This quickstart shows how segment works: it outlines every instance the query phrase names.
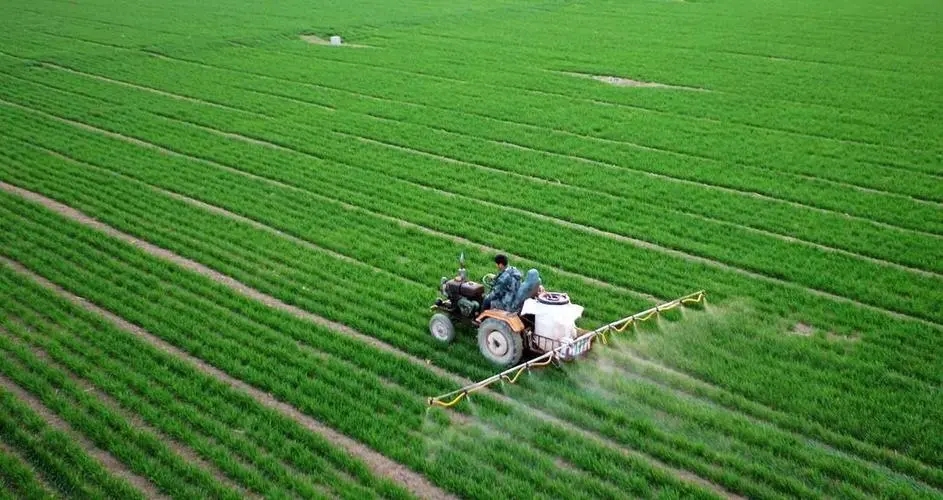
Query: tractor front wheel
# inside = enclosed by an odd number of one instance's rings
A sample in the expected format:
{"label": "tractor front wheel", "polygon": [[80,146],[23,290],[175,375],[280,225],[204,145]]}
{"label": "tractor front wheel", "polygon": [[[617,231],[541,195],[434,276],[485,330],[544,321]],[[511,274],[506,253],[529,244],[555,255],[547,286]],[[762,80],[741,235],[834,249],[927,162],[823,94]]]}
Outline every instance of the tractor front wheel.
{"label": "tractor front wheel", "polygon": [[521,335],[513,331],[506,322],[493,318],[487,318],[481,324],[478,330],[478,344],[482,355],[492,363],[502,367],[507,367],[517,364],[523,356],[523,339]]}
{"label": "tractor front wheel", "polygon": [[444,343],[451,343],[455,336],[455,329],[450,317],[443,313],[435,313],[430,320],[429,326],[430,334],[437,340]]}

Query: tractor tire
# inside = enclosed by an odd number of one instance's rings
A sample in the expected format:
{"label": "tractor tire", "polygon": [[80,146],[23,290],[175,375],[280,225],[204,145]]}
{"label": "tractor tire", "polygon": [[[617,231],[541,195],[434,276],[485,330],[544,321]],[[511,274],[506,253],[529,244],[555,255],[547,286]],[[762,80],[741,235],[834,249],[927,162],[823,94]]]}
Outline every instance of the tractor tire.
{"label": "tractor tire", "polygon": [[481,324],[478,330],[478,344],[482,355],[492,363],[501,367],[509,367],[515,365],[521,360],[523,353],[523,336],[514,332],[506,322],[493,318],[487,318]]}
{"label": "tractor tire", "polygon": [[443,313],[436,313],[431,318],[429,324],[429,331],[433,338],[444,343],[451,343],[455,336],[455,329],[451,319],[449,316]]}

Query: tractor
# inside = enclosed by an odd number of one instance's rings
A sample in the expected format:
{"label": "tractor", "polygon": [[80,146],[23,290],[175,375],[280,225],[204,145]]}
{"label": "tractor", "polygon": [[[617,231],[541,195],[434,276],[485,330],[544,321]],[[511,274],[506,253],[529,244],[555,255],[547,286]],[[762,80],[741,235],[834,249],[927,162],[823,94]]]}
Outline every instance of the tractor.
{"label": "tractor", "polygon": [[479,283],[468,279],[462,254],[458,274],[453,278],[441,277],[439,290],[440,296],[429,309],[436,311],[429,321],[429,330],[432,338],[444,343],[452,343],[456,334],[456,327],[477,329],[477,341],[481,354],[494,365],[501,367],[513,366],[520,362],[526,350],[540,355],[558,349],[562,360],[571,360],[590,350],[591,341],[573,342],[584,332],[575,325],[584,308],[571,302],[567,293],[545,291],[537,269],[529,269],[518,286],[509,309],[483,308],[485,297],[494,284],[495,274],[486,274]]}

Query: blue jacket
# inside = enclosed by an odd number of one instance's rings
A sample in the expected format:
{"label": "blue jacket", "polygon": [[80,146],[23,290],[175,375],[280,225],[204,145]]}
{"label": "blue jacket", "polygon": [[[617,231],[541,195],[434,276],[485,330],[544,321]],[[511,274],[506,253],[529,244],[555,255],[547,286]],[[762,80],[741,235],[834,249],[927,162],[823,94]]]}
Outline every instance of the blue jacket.
{"label": "blue jacket", "polygon": [[486,301],[490,299],[490,307],[495,309],[510,310],[515,295],[522,279],[522,273],[516,268],[512,266],[507,266],[496,278],[493,288],[486,298]]}

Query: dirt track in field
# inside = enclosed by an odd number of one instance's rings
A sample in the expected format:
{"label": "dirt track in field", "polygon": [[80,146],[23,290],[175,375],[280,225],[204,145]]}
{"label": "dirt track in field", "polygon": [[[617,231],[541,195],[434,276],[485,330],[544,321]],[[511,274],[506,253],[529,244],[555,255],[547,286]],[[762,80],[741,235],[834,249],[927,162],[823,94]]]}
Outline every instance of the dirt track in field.
{"label": "dirt track in field", "polygon": [[159,492],[155,485],[145,478],[134,473],[121,462],[109,453],[99,448],[81,433],[76,431],[66,422],[34,396],[4,376],[0,375],[0,387],[11,393],[26,405],[50,426],[69,435],[89,456],[96,460],[110,473],[125,480],[149,498],[169,498]]}
{"label": "dirt track in field", "polygon": [[[243,487],[235,483],[214,465],[208,462],[198,455],[194,450],[172,438],[147,423],[139,416],[123,409],[122,405],[89,381],[80,377],[52,359],[48,353],[38,347],[30,345],[28,347],[31,352],[46,363],[62,370],[68,378],[85,392],[93,395],[113,412],[126,420],[136,429],[145,431],[153,435],[185,461],[196,465],[211,475],[224,486],[237,492],[241,498],[261,498],[257,495],[248,493]],[[30,273],[19,264],[0,257],[1,261],[20,273]]]}
{"label": "dirt track in field", "polygon": [[[231,376],[175,347],[159,338],[84,299],[77,297],[53,283],[33,273],[22,266],[11,263],[15,269],[85,309],[101,315],[117,326],[131,333],[159,349],[188,362],[200,371],[217,379],[235,389],[246,393],[261,404],[276,410],[362,460],[378,475],[390,478],[421,498],[453,498],[451,495],[435,486],[424,477],[393,461],[358,442],[324,425],[287,404]],[[267,305],[279,309],[287,308],[311,321],[358,336],[362,335],[343,325],[331,323],[324,319],[288,305],[256,291],[229,277],[216,272],[200,264],[181,257],[166,250],[120,232],[72,208],[26,190],[0,182],[0,189],[39,203],[64,216],[131,244],[147,252],[207,276]]]}
{"label": "dirt track in field", "polygon": [[[447,493],[440,490],[420,475],[306,416],[292,407],[224,373],[201,360],[193,357],[136,326],[76,296],[18,265],[18,270],[75,303],[104,316],[118,326],[138,336],[158,348],[192,363],[195,367],[237,389],[247,392],[259,402],[279,411],[363,459],[376,473],[394,479],[422,498],[452,498]],[[373,346],[409,360],[461,385],[469,385],[471,381],[414,357],[372,337],[367,336],[344,325],[330,321],[252,289],[230,277],[217,272],[205,266],[112,228],[66,205],[24,189],[0,182],[0,189],[38,203],[59,214],[133,245],[153,255],[173,262],[223,284],[246,296],[298,317],[352,336]],[[706,489],[726,498],[742,498],[721,486],[685,470],[675,468],[641,452],[623,447],[604,437],[502,395],[486,389],[482,392],[537,418],[562,427],[617,451],[623,455],[642,459],[655,468],[670,474],[683,481]],[[219,215],[227,215],[225,210],[214,207]]]}

